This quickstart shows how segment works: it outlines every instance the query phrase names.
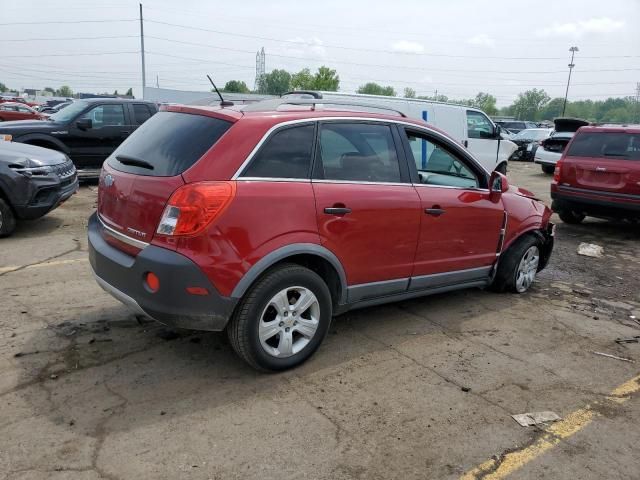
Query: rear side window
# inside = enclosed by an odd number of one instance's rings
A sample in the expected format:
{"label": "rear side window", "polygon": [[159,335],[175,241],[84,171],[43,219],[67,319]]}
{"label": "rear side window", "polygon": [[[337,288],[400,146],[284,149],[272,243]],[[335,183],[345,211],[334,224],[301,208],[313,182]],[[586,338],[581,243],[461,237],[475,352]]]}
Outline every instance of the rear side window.
{"label": "rear side window", "polygon": [[567,156],[607,158],[629,160],[640,160],[640,134],[634,134],[619,132],[580,132],[575,137],[567,153]]}
{"label": "rear side window", "polygon": [[213,146],[230,127],[232,123],[221,119],[200,115],[171,112],[161,112],[156,114],[143,124],[126,140],[115,151],[107,160],[108,164],[116,170],[142,175],[153,176],[172,176],[179,175],[190,167],[208,150]]}
{"label": "rear side window", "polygon": [[356,123],[352,124],[336,123],[328,123],[321,126],[320,139],[320,155],[323,178],[329,180],[338,180],[372,182],[401,182],[399,163],[391,129],[388,125],[384,125]]}
{"label": "rear side window", "polygon": [[144,104],[134,104],[133,107],[135,124],[139,125],[143,123],[152,116],[152,114],[148,106]]}
{"label": "rear side window", "polygon": [[241,177],[309,179],[310,175],[311,162],[314,137],[314,124],[288,128],[278,131],[267,139],[266,143],[258,152]]}

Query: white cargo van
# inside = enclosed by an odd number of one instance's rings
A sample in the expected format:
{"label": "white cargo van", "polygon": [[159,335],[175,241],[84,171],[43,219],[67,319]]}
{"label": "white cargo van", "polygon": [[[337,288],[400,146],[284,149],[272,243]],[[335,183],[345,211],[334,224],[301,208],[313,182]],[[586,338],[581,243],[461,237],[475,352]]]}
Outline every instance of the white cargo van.
{"label": "white cargo van", "polygon": [[[488,171],[497,170],[502,173],[506,173],[507,162],[512,153],[517,149],[517,144],[502,138],[497,127],[484,112],[476,108],[453,104],[426,100],[370,95],[321,91],[323,92],[290,92],[282,96],[309,97],[313,96],[321,99],[346,101],[351,100],[360,104],[378,105],[400,111],[411,117],[422,119],[447,133],[467,148],[473,155]],[[427,153],[423,148],[423,161],[426,167]]]}

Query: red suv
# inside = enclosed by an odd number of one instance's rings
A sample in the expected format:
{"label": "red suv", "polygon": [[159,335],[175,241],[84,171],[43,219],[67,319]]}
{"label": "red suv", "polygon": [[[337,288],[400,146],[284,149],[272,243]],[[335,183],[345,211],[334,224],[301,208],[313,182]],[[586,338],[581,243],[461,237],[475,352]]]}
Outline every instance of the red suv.
{"label": "red suv", "polygon": [[619,127],[581,127],[569,144],[556,166],[551,186],[552,208],[565,223],[579,223],[587,216],[636,220],[640,219],[640,127]]}
{"label": "red suv", "polygon": [[420,121],[393,114],[351,111],[313,104],[319,100],[280,100],[233,108],[169,106],[143,124],[106,160],[100,177],[98,209],[89,222],[90,262],[101,287],[140,313],[176,327],[214,331],[226,329],[235,351],[251,365],[262,370],[282,370],[303,362],[317,349],[328,329],[332,317],[347,310],[463,288],[492,286],[495,290],[526,291],[549,258],[553,244],[551,211],[529,192],[510,185],[502,174],[486,172],[468,152],[444,133]]}

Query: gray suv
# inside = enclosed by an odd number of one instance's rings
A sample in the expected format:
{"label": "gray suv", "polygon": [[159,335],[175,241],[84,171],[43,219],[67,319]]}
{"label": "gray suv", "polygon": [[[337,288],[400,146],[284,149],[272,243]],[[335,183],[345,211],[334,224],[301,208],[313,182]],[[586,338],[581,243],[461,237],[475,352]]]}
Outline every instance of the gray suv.
{"label": "gray suv", "polygon": [[78,190],[78,181],[76,169],[72,161],[63,153],[53,150],[25,144],[4,141],[0,141],[0,237],[8,236],[14,231],[17,220],[26,220],[35,219],[43,216],[60,205]]}

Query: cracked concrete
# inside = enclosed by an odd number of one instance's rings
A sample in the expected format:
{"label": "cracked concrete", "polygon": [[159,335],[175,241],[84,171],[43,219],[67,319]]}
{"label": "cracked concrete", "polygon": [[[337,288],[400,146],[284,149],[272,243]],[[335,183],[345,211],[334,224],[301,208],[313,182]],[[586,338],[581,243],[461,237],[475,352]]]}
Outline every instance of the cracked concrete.
{"label": "cracked concrete", "polygon": [[[236,359],[223,334],[181,331],[174,340],[166,340],[161,324],[138,320],[94,283],[86,257],[85,222],[95,204],[95,192],[83,186],[78,195],[43,219],[20,225],[15,236],[0,241],[0,480],[77,480],[146,478],[233,479],[453,479],[488,459],[536,441],[541,431],[519,427],[510,414],[550,409],[562,416],[604,399],[613,388],[639,373],[640,345],[617,345],[614,338],[640,335],[640,326],[629,319],[640,311],[639,228],[594,220],[578,226],[559,225],[555,257],[527,295],[517,296],[470,290],[351,312],[335,320],[324,344],[310,361],[296,370],[276,375],[258,374]],[[640,399],[632,398],[618,408],[607,408],[594,423],[513,474],[513,478],[639,478]],[[548,199],[548,178],[530,164],[513,164],[510,179]],[[602,260],[576,256],[576,246],[583,240],[604,245],[606,255]],[[636,359],[635,364],[597,357],[594,350]]]}

